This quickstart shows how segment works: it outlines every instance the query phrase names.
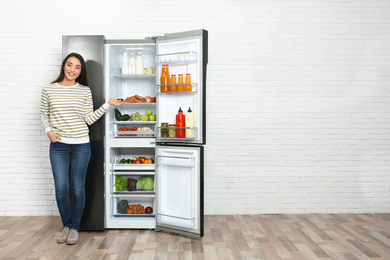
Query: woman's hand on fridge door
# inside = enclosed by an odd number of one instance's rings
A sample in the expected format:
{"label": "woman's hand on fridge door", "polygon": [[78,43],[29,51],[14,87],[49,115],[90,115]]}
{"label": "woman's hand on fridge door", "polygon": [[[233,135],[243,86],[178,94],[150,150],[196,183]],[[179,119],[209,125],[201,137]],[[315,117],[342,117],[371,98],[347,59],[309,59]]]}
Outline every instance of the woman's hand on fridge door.
{"label": "woman's hand on fridge door", "polygon": [[61,137],[59,135],[52,131],[48,131],[50,132],[47,132],[47,134],[51,142],[54,143],[58,141],[59,140],[61,140]]}
{"label": "woman's hand on fridge door", "polygon": [[125,103],[125,100],[112,99],[108,101],[108,104],[116,106],[120,106]]}

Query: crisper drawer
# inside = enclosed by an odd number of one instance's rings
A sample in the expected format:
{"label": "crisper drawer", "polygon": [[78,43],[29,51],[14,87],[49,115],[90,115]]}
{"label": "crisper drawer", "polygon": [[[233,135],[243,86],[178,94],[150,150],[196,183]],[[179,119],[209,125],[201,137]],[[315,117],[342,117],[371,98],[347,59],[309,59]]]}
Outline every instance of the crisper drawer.
{"label": "crisper drawer", "polygon": [[138,218],[145,217],[155,217],[155,211],[154,213],[155,204],[154,206],[155,195],[132,195],[114,194],[112,198],[113,203],[112,204],[112,217],[134,217]]}
{"label": "crisper drawer", "polygon": [[112,136],[115,138],[148,138],[155,137],[156,133],[155,129],[156,123],[155,121],[111,121]]}
{"label": "crisper drawer", "polygon": [[155,194],[155,190],[154,179],[155,171],[114,171],[112,177],[113,177],[112,181],[113,185],[113,193],[122,195],[137,194],[147,194],[145,195]]}
{"label": "crisper drawer", "polygon": [[115,156],[113,161],[112,168],[114,171],[117,170],[155,170],[154,156],[150,154],[141,154],[136,156],[132,154],[121,154]]}

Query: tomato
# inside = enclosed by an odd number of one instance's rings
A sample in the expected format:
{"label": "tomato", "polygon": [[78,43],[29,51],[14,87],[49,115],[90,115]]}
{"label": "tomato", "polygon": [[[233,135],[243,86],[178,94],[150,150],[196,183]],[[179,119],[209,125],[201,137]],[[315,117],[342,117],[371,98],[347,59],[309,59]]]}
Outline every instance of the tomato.
{"label": "tomato", "polygon": [[138,129],[135,127],[133,127],[132,130],[135,131]]}
{"label": "tomato", "polygon": [[[122,128],[118,128],[118,131],[123,131],[123,129]],[[119,136],[125,136],[123,134],[119,134]]]}
{"label": "tomato", "polygon": [[134,160],[133,163],[134,164],[141,164],[142,162],[143,161],[136,159],[138,160]]}

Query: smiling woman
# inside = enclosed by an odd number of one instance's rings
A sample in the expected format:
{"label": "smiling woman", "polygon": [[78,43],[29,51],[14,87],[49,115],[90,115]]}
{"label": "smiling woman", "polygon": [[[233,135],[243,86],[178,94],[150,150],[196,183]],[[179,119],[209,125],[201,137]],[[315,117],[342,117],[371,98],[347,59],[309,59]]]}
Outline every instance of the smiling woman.
{"label": "smiling woman", "polygon": [[[61,216],[63,227],[63,231],[57,239],[57,243],[66,243],[70,245],[78,243],[78,231],[85,203],[85,182],[86,174],[91,155],[91,150],[89,142],[89,130],[88,125],[92,124],[102,117],[110,105],[119,106],[125,102],[112,99],[107,102],[94,111],[91,90],[88,86],[87,77],[86,65],[82,56],[76,53],[70,53],[63,61],[60,74],[58,78],[50,84],[44,87],[41,98],[41,122],[50,140],[50,158],[54,180],[57,205]],[[71,187],[72,193],[72,203],[70,203],[69,188]],[[70,180],[69,177],[69,168],[70,170]]]}

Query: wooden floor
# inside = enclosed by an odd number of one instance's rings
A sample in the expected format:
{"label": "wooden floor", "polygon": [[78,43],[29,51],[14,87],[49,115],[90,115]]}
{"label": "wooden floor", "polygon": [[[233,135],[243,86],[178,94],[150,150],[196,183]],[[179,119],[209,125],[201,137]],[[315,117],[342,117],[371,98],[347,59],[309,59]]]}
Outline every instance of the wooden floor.
{"label": "wooden floor", "polygon": [[321,214],[311,214],[307,215],[227,215],[219,216],[211,215],[205,216],[205,236],[201,239],[194,239],[151,230],[108,230],[101,232],[80,232],[80,240],[79,244],[72,246],[56,244],[56,237],[61,233],[61,226],[59,217],[0,217],[0,259],[115,259],[214,259],[355,259],[390,259],[390,214],[337,214],[333,215]]}

